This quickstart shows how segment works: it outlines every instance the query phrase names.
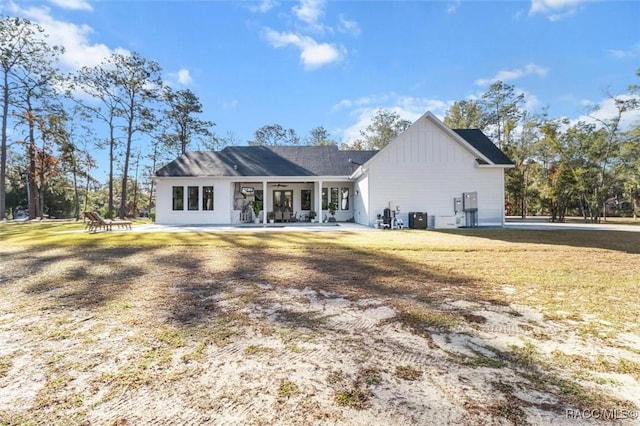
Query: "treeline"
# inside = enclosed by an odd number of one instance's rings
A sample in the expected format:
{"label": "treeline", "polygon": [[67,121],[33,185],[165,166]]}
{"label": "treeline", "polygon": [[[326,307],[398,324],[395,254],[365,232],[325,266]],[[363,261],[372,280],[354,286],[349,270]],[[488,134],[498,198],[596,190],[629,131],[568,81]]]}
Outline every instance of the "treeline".
{"label": "treeline", "polygon": [[[213,123],[199,118],[202,106],[197,96],[189,90],[176,91],[162,82],[160,66],[134,52],[130,54],[114,53],[99,65],[82,68],[71,74],[60,72],[59,61],[65,47],[49,45],[44,29],[29,20],[15,17],[3,17],[0,21],[0,84],[2,108],[2,119],[0,161],[0,220],[19,208],[27,208],[28,218],[59,217],[79,217],[82,209],[102,210],[108,217],[134,215],[141,210],[148,210],[153,191],[149,177],[156,163],[169,155],[184,152],[191,141],[200,140],[207,147],[214,148],[218,141],[211,130]],[[97,176],[97,155],[108,154],[109,171],[105,187]],[[145,170],[139,166],[143,163],[151,163]],[[144,181],[150,185],[144,189],[140,183]],[[144,146],[140,141],[155,141]]]}
{"label": "treeline", "polygon": [[635,216],[640,209],[640,121],[628,128],[623,126],[627,117],[640,117],[640,87],[637,83],[629,86],[627,92],[616,96],[609,95],[607,103],[613,111],[607,111],[608,118],[602,118],[597,109],[592,110],[582,121],[572,122],[565,118],[551,118],[546,113],[532,114],[523,109],[524,95],[516,92],[513,86],[496,81],[480,99],[456,102],[445,115],[445,123],[452,128],[481,128],[516,164],[506,174],[507,215],[550,215],[553,221],[563,221],[566,215],[580,215],[587,221],[596,222],[610,215],[621,216]]}
{"label": "treeline", "polygon": [[[221,137],[213,133],[214,122],[201,119],[202,105],[197,95],[189,90],[174,90],[162,80],[161,66],[135,52],[128,54],[114,53],[97,66],[84,67],[72,73],[63,73],[58,66],[65,47],[49,45],[44,29],[27,19],[3,16],[0,20],[0,95],[2,110],[0,157],[0,221],[22,210],[31,219],[49,217],[80,217],[83,210],[98,210],[107,217],[135,215],[152,212],[154,193],[152,174],[160,165],[191,149],[219,149],[224,146],[244,143],[232,134]],[[523,108],[524,98],[511,86],[496,82],[480,99],[455,102],[446,114],[445,123],[453,128],[481,128],[514,161],[515,167],[507,172],[506,189],[509,214],[550,214],[556,220],[563,220],[565,215],[577,213],[594,222],[609,214],[632,214],[640,208],[640,126],[623,130],[621,123],[626,114],[639,110],[639,85],[631,85],[627,93],[610,98],[617,112],[612,118],[573,123],[563,119],[551,119],[546,114],[532,115]],[[394,112],[379,109],[359,139],[341,144],[321,125],[302,138],[292,129],[276,124],[266,125],[256,130],[248,145],[337,145],[344,149],[381,149],[411,124]],[[99,176],[97,157],[107,158],[108,176]]]}

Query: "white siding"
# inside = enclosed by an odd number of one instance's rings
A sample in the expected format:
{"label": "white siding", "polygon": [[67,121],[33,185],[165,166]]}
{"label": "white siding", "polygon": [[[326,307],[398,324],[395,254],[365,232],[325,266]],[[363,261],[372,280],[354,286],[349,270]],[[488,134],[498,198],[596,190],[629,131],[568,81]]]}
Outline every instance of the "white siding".
{"label": "white siding", "polygon": [[[191,225],[200,224],[231,224],[232,220],[234,182],[227,179],[203,178],[157,178],[156,207],[156,222],[162,224],[187,224]],[[318,218],[330,217],[330,212],[326,210],[321,211],[317,206],[317,185],[312,182],[285,182],[275,177],[267,186],[267,194],[264,194],[266,211],[273,211],[273,190],[279,190],[283,191],[288,190],[293,191],[293,210],[290,214],[299,216],[308,215],[310,210],[301,210],[301,193],[303,189],[312,191],[312,209],[318,213]],[[354,217],[355,196],[352,181],[345,180],[341,181],[323,181],[323,188],[338,188],[340,193],[344,187],[349,189],[349,206],[348,210],[337,209],[335,215],[336,221],[347,221]],[[202,186],[214,186],[214,211],[202,211]],[[188,186],[199,186],[199,210],[191,211],[187,209],[187,190]],[[172,186],[181,186],[185,188],[184,205],[184,210],[173,211]],[[239,182],[242,187],[249,186],[257,190],[263,190],[262,182],[255,181],[247,177],[248,181]],[[275,186],[278,181],[283,186]]]}
{"label": "white siding", "polygon": [[[157,180],[156,206],[156,222],[162,224],[229,224],[231,215],[231,186],[228,180],[223,180],[207,178],[165,178]],[[176,211],[172,210],[172,190],[173,186],[181,186],[185,187],[184,210]],[[202,211],[202,186],[214,186],[214,211]],[[199,186],[199,210],[195,211],[191,211],[187,210],[187,186]]]}
{"label": "white siding", "polygon": [[370,222],[369,213],[367,207],[369,204],[369,177],[365,175],[354,184],[354,192],[355,190],[354,199],[355,200],[354,207],[354,218],[356,223],[369,226]]}
{"label": "white siding", "polygon": [[502,225],[503,211],[503,168],[479,168],[475,162],[476,156],[429,119],[424,118],[412,126],[370,161],[368,173],[369,177],[370,197],[369,226],[373,225],[377,214],[381,214],[391,200],[400,207],[400,217],[408,224],[408,212],[427,212],[429,216],[453,216],[453,197],[460,197],[463,192],[478,192],[478,225]]}

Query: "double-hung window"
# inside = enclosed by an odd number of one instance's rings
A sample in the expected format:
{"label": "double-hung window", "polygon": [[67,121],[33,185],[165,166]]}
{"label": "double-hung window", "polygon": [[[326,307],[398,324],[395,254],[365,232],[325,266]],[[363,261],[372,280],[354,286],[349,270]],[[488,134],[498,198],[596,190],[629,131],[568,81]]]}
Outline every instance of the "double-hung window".
{"label": "double-hung window", "polygon": [[214,187],[212,186],[203,186],[203,191],[202,210],[206,211],[210,211],[214,210]]}
{"label": "double-hung window", "polygon": [[174,211],[177,210],[184,210],[184,187],[182,186],[173,186],[172,189],[172,208]]}
{"label": "double-hung window", "polygon": [[188,206],[188,210],[192,211],[194,210],[198,210],[199,192],[199,187],[197,186],[189,186],[188,189],[188,200],[187,204]]}

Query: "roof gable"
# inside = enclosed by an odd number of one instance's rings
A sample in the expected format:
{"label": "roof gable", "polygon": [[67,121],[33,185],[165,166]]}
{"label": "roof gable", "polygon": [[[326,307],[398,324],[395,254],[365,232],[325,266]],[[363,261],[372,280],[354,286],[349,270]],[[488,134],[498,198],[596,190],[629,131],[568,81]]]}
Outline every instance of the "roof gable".
{"label": "roof gable", "polygon": [[[412,131],[413,128],[419,126],[424,120],[428,120],[448,135],[456,142],[475,156],[478,164],[486,166],[513,167],[513,162],[479,129],[452,130],[434,115],[431,112],[427,111],[401,134],[399,135],[379,152],[383,152],[391,147],[397,141],[402,138],[405,133]],[[377,159],[382,156],[376,156]]]}

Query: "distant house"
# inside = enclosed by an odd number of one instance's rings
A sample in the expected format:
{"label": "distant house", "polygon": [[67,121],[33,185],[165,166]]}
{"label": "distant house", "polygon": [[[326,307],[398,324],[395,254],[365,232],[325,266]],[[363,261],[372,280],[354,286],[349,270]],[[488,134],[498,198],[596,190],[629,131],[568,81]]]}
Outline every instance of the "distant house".
{"label": "distant house", "polygon": [[410,212],[426,212],[432,226],[444,222],[436,218],[453,218],[457,210],[455,200],[463,198],[463,194],[475,194],[474,226],[501,226],[504,222],[504,170],[514,165],[480,130],[451,130],[428,111],[404,132],[380,151],[343,151],[334,146],[242,146],[228,147],[216,152],[189,152],[158,170],[154,178],[157,184],[156,207],[156,222],[164,224],[235,224],[254,220],[252,207],[256,202],[263,207],[258,220],[267,223],[267,212],[276,212],[278,220],[309,220],[310,212],[315,211],[319,220],[331,217],[329,206],[335,205],[335,221],[350,221],[375,227],[388,209],[407,226]]}

